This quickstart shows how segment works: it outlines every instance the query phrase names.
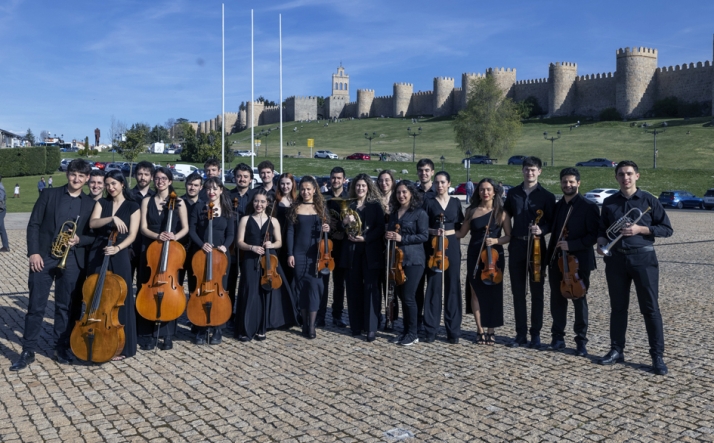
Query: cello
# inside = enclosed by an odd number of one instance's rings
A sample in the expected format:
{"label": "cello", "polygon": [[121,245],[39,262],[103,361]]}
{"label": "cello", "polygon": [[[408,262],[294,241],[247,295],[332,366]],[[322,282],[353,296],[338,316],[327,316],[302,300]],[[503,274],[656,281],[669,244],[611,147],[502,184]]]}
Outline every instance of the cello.
{"label": "cello", "polygon": [[[201,249],[196,252],[192,259],[192,269],[197,280],[196,288],[190,296],[186,310],[188,318],[194,325],[201,327],[222,325],[228,321],[232,313],[232,306],[230,298],[222,283],[228,264],[228,258],[224,253],[214,248],[210,253]],[[213,231],[214,203],[209,201],[207,214],[208,220],[205,242],[213,246]]]}
{"label": "cello", "polygon": [[[316,267],[316,277],[320,274],[327,275],[334,271],[335,265],[334,259],[331,255],[333,244],[332,240],[329,239],[328,232],[322,231],[321,234],[321,239],[318,245],[318,257]],[[327,223],[326,217],[322,216],[323,223]]]}
{"label": "cello", "polygon": [[[403,285],[406,281],[406,276],[402,264],[403,264],[404,254],[402,250],[396,246],[396,240],[391,240],[387,239],[387,250],[386,248],[387,260],[386,274],[387,289],[385,292],[385,305],[386,313],[385,330],[392,329],[394,320],[396,317],[396,300],[395,287]],[[400,231],[400,226],[397,222],[395,226],[395,231],[398,235]]]}
{"label": "cello", "polygon": [[[102,363],[120,355],[123,350],[125,342],[125,335],[124,326],[119,323],[118,313],[119,309],[124,303],[127,293],[127,285],[123,278],[107,270],[111,256],[105,255],[100,272],[89,276],[85,281],[82,288],[83,302],[86,308],[81,318],[75,324],[70,337],[70,346],[75,356],[84,361],[96,363]],[[116,242],[118,233],[115,228],[110,235],[107,246],[111,248]]]}
{"label": "cello", "polygon": [[[272,256],[266,248],[264,255],[260,257],[260,263],[262,270],[260,284],[263,289],[268,291],[278,289],[282,286],[282,279],[277,270],[277,267],[279,263],[277,258]],[[273,214],[277,200],[273,203],[267,223],[268,225],[263,243],[263,248],[270,237],[270,230],[272,226],[272,215]]]}
{"label": "cello", "polygon": [[[157,331],[161,322],[173,321],[182,315],[186,307],[186,296],[182,285],[177,284],[179,270],[183,268],[186,256],[185,248],[177,241],[173,240],[164,241],[156,240],[149,245],[146,252],[146,260],[151,271],[148,282],[142,286],[136,298],[136,311],[147,320],[156,322]],[[177,196],[175,192],[170,193],[166,206],[168,211],[166,230],[171,233],[173,214],[176,206]],[[149,204],[154,204],[152,200]],[[157,333],[157,342],[159,338]]]}
{"label": "cello", "polygon": [[[578,299],[583,297],[586,293],[586,288],[584,283],[578,274],[579,267],[579,263],[577,258],[566,251],[561,249],[561,256],[558,263],[562,276],[560,287],[561,295],[567,299]],[[568,235],[567,224],[570,215],[573,208],[571,206],[567,214],[558,242],[566,240]]]}

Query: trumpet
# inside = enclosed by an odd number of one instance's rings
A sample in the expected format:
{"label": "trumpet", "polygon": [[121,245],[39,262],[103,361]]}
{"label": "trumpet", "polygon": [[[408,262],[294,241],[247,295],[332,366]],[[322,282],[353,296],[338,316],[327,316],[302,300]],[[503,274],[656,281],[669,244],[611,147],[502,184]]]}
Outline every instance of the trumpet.
{"label": "trumpet", "polygon": [[[648,207],[644,212],[637,208],[633,208],[628,211],[607,229],[606,234],[609,240],[612,241],[600,249],[602,253],[607,256],[611,256],[611,248],[621,239],[623,235],[621,232],[624,228],[638,223],[645,213],[649,211],[652,207]],[[634,211],[638,214],[636,219],[633,220],[629,215]]]}
{"label": "trumpet", "polygon": [[[349,235],[353,237],[361,236],[363,234],[362,229],[362,223],[358,212],[350,207],[351,203],[358,200],[355,198],[349,198],[345,199],[339,198],[333,198],[332,201],[340,202],[340,211],[338,219],[342,220],[349,215],[353,215],[354,221],[345,226],[345,232]],[[331,211],[334,215],[337,212],[333,210]]]}
{"label": "trumpet", "polygon": [[51,254],[52,256],[61,260],[57,267],[59,269],[65,269],[68,255],[71,247],[69,243],[72,239],[76,231],[79,218],[78,215],[75,221],[71,221],[71,220],[64,222],[57,237],[55,239],[52,244]]}

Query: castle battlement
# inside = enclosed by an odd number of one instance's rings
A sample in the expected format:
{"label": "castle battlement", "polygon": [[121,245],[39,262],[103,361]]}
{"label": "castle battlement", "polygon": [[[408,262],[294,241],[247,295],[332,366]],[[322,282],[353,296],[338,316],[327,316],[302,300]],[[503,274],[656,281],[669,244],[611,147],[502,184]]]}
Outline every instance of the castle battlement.
{"label": "castle battlement", "polygon": [[517,69],[513,68],[506,68],[500,67],[502,68],[495,67],[497,68],[489,68],[485,71],[490,74],[501,73],[507,73],[505,72],[512,73],[510,72],[515,73]]}
{"label": "castle battlement", "polygon": [[395,81],[394,86],[404,86],[413,87],[413,85],[412,83],[396,82]]}
{"label": "castle battlement", "polygon": [[394,97],[392,96],[379,96],[375,97],[375,99],[391,99]]}
{"label": "castle battlement", "polygon": [[557,62],[553,63],[550,63],[549,67],[551,68],[568,69],[577,69],[577,63],[569,62]]}
{"label": "castle battlement", "polygon": [[486,76],[482,73],[463,73],[462,76],[482,78]]}
{"label": "castle battlement", "polygon": [[634,56],[639,56],[657,58],[657,49],[642,47],[634,47],[631,49],[627,47],[623,49],[621,48],[616,51],[616,58]]}
{"label": "castle battlement", "polygon": [[375,92],[374,89],[358,89],[357,92],[362,92],[373,93]]}
{"label": "castle battlement", "polygon": [[433,95],[433,91],[420,91],[413,93],[414,96],[418,96]]}
{"label": "castle battlement", "polygon": [[540,78],[538,79],[534,79],[522,80],[516,81],[516,85],[534,84],[547,83],[548,83],[548,78]]}
{"label": "castle battlement", "polygon": [[610,73],[605,73],[599,74],[601,73],[585,75],[580,76],[576,76],[575,81],[595,80],[598,79],[612,78],[613,77],[613,73],[609,72]]}
{"label": "castle battlement", "polygon": [[434,80],[447,81],[452,81],[455,79],[451,77],[435,77]]}
{"label": "castle battlement", "polygon": [[708,61],[702,62],[697,62],[696,65],[694,63],[679,65],[677,65],[666,67],[657,68],[656,72],[668,72],[684,70],[688,69],[707,68],[713,65],[710,61],[706,60]]}

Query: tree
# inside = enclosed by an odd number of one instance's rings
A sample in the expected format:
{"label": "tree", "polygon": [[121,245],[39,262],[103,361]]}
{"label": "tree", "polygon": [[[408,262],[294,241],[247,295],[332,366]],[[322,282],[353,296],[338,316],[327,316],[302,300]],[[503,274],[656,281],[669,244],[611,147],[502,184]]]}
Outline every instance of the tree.
{"label": "tree", "polygon": [[[140,153],[144,152],[146,148],[146,142],[148,135],[147,125],[141,123],[137,123],[125,132],[125,141],[120,142],[121,154],[127,161],[133,164],[137,159]],[[134,171],[130,168],[129,183],[131,187],[131,177]]]}
{"label": "tree", "polygon": [[198,152],[198,143],[195,130],[188,122],[179,123],[179,127],[177,132],[180,136],[182,140],[181,160],[189,162],[200,162]]}
{"label": "tree", "polygon": [[504,93],[498,86],[493,77],[489,76],[483,79],[477,80],[469,92],[466,108],[459,112],[454,122],[457,146],[465,153],[468,149],[473,153],[477,152],[496,158],[501,156],[512,148],[520,135],[521,126],[519,109],[512,100],[504,97]]}
{"label": "tree", "polygon": [[257,98],[257,102],[263,102],[266,107],[273,107],[277,106],[277,103],[271,100],[269,100],[265,99],[262,95]]}
{"label": "tree", "polygon": [[168,141],[169,137],[169,132],[167,128],[163,126],[159,125],[155,125],[149,132],[149,142],[152,143],[157,142],[161,142],[165,140]]}
{"label": "tree", "polygon": [[25,140],[29,142],[31,146],[34,146],[35,144],[35,137],[31,129],[29,127],[27,131],[27,132],[24,138],[25,138]]}

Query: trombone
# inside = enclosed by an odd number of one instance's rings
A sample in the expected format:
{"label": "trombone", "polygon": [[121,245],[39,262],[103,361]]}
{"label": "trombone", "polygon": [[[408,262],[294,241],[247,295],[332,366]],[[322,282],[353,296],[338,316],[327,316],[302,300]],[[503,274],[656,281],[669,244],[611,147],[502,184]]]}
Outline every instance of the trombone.
{"label": "trombone", "polygon": [[[602,253],[607,256],[611,256],[611,250],[615,243],[616,243],[621,239],[623,235],[621,231],[626,227],[637,224],[646,213],[652,208],[648,207],[644,212],[637,208],[632,208],[627,212],[607,229],[606,234],[609,240],[612,241],[600,249]],[[637,218],[633,220],[630,215],[634,210]]]}

